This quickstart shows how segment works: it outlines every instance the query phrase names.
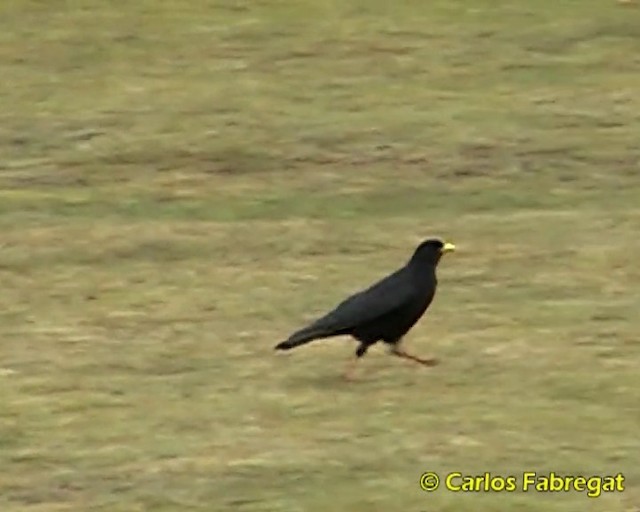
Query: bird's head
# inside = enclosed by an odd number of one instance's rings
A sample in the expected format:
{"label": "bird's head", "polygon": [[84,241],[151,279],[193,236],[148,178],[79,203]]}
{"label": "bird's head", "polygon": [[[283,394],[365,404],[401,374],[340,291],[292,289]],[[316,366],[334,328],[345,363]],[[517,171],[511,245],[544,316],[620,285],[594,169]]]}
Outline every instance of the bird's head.
{"label": "bird's head", "polygon": [[431,238],[424,241],[416,248],[411,259],[412,262],[416,262],[422,265],[429,265],[436,266],[439,262],[443,254],[455,251],[455,245],[449,242],[446,242],[440,239]]}

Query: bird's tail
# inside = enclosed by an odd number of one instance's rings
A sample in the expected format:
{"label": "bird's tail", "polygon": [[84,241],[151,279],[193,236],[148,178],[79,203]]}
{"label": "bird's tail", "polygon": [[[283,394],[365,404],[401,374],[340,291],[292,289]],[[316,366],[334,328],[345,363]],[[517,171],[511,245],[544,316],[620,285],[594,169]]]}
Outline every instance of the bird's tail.
{"label": "bird's tail", "polygon": [[329,332],[325,329],[313,326],[308,326],[294,333],[286,340],[275,346],[275,350],[289,350],[316,340],[329,337],[333,335],[333,333]]}

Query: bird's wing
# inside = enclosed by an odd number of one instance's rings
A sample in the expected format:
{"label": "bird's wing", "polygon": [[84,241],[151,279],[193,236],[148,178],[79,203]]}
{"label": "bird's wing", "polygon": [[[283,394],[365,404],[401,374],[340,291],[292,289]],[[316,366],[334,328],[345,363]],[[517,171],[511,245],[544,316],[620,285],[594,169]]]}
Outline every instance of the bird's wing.
{"label": "bird's wing", "polygon": [[335,309],[314,322],[311,326],[336,331],[352,328],[372,320],[404,305],[414,297],[414,288],[406,268],[402,268],[366,289],[349,297],[338,305]]}

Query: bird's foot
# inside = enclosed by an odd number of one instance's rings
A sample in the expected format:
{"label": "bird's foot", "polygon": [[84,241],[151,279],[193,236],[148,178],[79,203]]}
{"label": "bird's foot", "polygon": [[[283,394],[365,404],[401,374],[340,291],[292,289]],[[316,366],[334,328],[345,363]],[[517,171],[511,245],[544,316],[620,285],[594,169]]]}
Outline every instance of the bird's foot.
{"label": "bird's foot", "polygon": [[429,367],[437,366],[439,364],[439,360],[436,358],[430,358],[422,359],[424,358],[419,358],[419,362],[423,365]]}
{"label": "bird's foot", "polygon": [[401,358],[429,367],[435,366],[439,364],[439,360],[435,358],[423,358],[412,355],[401,349],[395,348],[392,352],[392,354]]}
{"label": "bird's foot", "polygon": [[356,379],[355,378],[352,374],[348,373],[344,373],[343,376],[343,380],[350,383],[355,382]]}

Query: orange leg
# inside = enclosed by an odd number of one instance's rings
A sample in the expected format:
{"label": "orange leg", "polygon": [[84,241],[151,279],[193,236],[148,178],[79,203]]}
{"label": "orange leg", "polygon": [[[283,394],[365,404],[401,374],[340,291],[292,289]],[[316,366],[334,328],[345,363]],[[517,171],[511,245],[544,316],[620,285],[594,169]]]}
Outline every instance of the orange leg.
{"label": "orange leg", "polygon": [[345,380],[351,382],[355,380],[355,379],[354,375],[357,364],[357,362],[359,358],[356,356],[349,360],[347,364],[343,375]]}
{"label": "orange leg", "polygon": [[356,350],[354,356],[348,363],[345,372],[344,376],[347,381],[351,381],[355,380],[354,375],[356,366],[358,360],[364,356],[368,349],[370,345],[366,343],[361,343]]}
{"label": "orange leg", "polygon": [[431,358],[425,359],[408,353],[397,345],[394,345],[391,352],[395,356],[409,360],[425,366],[434,366],[438,364],[438,360],[435,358]]}

